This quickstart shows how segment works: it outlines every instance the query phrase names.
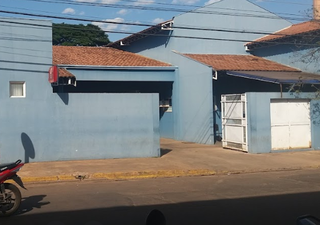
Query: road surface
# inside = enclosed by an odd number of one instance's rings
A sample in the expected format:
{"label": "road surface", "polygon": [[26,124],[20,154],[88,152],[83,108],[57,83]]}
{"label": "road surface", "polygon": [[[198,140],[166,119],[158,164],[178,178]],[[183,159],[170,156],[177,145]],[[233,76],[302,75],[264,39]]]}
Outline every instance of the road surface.
{"label": "road surface", "polygon": [[301,215],[310,214],[320,217],[320,169],[309,170],[284,172],[274,172],[251,174],[196,177],[149,179],[125,181],[108,181],[104,180],[96,181],[87,180],[71,182],[32,184],[27,184],[28,191],[22,190],[23,200],[21,207],[17,215],[7,218],[0,218],[0,225],[30,224],[35,225],[111,225],[116,224],[127,225],[144,225],[147,214],[153,209],[160,209],[166,217],[168,225],[199,225],[204,224],[225,225],[295,225],[296,218]]}

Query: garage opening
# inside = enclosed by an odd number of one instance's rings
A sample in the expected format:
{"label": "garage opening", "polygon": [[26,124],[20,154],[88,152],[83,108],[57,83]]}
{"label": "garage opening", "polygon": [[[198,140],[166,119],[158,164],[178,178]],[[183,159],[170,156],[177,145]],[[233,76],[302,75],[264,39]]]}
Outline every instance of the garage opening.
{"label": "garage opening", "polygon": [[53,92],[56,93],[159,93],[159,105],[161,109],[160,115],[163,115],[164,112],[170,110],[172,111],[172,94],[173,82],[165,82],[143,81],[78,81],[76,86],[69,85],[65,86],[53,86]]}

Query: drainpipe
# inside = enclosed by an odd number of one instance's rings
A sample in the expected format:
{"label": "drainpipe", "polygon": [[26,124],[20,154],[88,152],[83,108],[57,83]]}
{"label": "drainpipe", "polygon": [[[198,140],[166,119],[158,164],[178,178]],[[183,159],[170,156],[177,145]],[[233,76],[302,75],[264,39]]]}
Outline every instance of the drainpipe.
{"label": "drainpipe", "polygon": [[218,72],[216,70],[212,69],[212,92],[213,112],[213,125],[212,129],[213,135],[213,141],[215,144],[218,139],[218,131],[216,123],[217,123],[216,114],[217,116],[217,107],[216,109],[217,103],[217,99],[215,87],[215,82],[218,78]]}
{"label": "drainpipe", "polygon": [[282,83],[280,83],[280,86],[281,98],[283,98],[283,90]]}
{"label": "drainpipe", "polygon": [[313,0],[313,19],[316,20],[320,20],[320,0]]}

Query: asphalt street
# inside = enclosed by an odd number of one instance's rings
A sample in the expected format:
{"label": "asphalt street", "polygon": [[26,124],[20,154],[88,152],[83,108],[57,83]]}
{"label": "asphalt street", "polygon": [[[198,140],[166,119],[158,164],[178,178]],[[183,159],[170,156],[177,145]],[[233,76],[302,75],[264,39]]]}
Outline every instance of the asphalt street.
{"label": "asphalt street", "polygon": [[28,190],[22,190],[23,200],[21,207],[17,215],[7,218],[0,218],[0,224],[5,225],[25,224],[42,225],[96,225],[121,224],[144,225],[148,213],[153,209],[160,209],[166,217],[168,225],[210,224],[251,225],[294,225],[297,217],[306,214],[311,214],[320,217],[320,169],[311,169],[309,170],[244,174],[238,174],[214,176],[146,179],[125,181],[91,181],[87,180],[81,181],[31,184],[27,185]]}

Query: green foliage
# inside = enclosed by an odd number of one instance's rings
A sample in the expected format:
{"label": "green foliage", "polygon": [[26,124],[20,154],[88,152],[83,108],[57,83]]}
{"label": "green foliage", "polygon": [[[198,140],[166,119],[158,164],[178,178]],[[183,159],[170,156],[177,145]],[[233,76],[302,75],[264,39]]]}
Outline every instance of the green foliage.
{"label": "green foliage", "polygon": [[76,46],[100,46],[107,45],[110,41],[107,34],[99,27],[95,25],[91,24],[84,25],[82,24],[67,24],[64,23],[60,24],[53,24],[53,45]]}

